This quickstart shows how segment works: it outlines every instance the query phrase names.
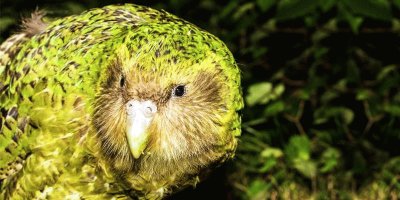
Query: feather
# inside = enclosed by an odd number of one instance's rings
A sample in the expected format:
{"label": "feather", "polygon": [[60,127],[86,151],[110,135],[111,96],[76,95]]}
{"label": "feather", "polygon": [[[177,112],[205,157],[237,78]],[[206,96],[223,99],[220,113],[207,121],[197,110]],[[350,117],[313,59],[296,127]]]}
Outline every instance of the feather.
{"label": "feather", "polygon": [[[222,41],[201,29],[169,13],[138,5],[127,4],[108,6],[87,11],[80,14],[59,19],[52,22],[43,23],[44,12],[33,13],[32,18],[23,20],[23,32],[12,36],[0,46],[0,189],[0,199],[65,198],[109,199],[113,197],[130,198],[160,199],[188,186],[194,186],[214,167],[233,157],[240,131],[240,117],[238,113],[243,107],[240,84],[240,72],[231,53]],[[158,108],[141,134],[147,137],[143,144],[145,148],[138,158],[133,157],[127,138],[128,109],[126,104],[131,101],[150,102]],[[173,90],[178,86],[185,91],[179,95]],[[142,110],[129,111],[139,115]]]}

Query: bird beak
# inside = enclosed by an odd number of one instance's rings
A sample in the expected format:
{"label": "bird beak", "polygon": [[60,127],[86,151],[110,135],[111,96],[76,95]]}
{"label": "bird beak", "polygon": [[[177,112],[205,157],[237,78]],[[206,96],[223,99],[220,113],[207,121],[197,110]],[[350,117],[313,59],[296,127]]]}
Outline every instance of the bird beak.
{"label": "bird beak", "polygon": [[149,135],[147,130],[154,116],[157,111],[157,106],[151,101],[144,101],[130,100],[126,105],[127,117],[126,132],[129,145],[132,154],[135,159],[139,158],[143,151],[146,147],[148,142],[148,135]]}

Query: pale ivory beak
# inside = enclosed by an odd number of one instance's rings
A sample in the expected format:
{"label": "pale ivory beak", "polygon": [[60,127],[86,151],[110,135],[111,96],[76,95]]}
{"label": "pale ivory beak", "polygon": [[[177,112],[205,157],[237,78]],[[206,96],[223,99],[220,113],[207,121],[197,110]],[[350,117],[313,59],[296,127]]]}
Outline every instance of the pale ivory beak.
{"label": "pale ivory beak", "polygon": [[157,106],[151,101],[144,101],[130,100],[126,105],[127,116],[126,131],[128,141],[131,152],[134,158],[139,158],[145,148],[146,148],[148,140],[148,135],[149,135],[147,130],[154,116],[157,111]]}

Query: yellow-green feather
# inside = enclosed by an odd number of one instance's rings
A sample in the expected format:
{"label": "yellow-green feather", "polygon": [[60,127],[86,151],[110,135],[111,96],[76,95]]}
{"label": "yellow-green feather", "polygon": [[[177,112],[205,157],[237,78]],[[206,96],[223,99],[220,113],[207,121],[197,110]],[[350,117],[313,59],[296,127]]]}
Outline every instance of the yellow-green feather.
{"label": "yellow-green feather", "polygon": [[[100,89],[100,82],[105,79],[108,66],[119,57],[125,57],[124,62],[135,62],[153,63],[142,67],[156,67],[159,75],[171,80],[180,79],[172,73],[181,66],[190,65],[194,67],[179,70],[186,70],[188,74],[203,71],[215,71],[215,62],[224,75],[221,81],[231,89],[223,92],[228,112],[221,121],[227,124],[222,132],[229,132],[233,137],[240,136],[240,118],[237,113],[243,106],[240,90],[240,73],[231,54],[220,40],[191,24],[163,11],[157,11],[146,7],[127,4],[118,6],[109,6],[99,9],[94,9],[78,15],[68,17],[49,23],[46,29],[30,38],[19,34],[19,40],[1,45],[0,53],[0,104],[1,108],[0,135],[0,197],[5,198],[25,199],[38,198],[84,197],[90,199],[108,199],[112,197],[126,198],[133,194],[129,185],[111,170],[100,151],[92,123],[95,99]],[[236,147],[236,139],[224,146],[229,157],[233,156],[233,152]],[[193,177],[184,184],[195,184],[198,177]],[[145,198],[159,198],[156,193],[149,193]],[[173,183],[175,180],[166,180],[160,185]],[[170,41],[182,41],[177,44]],[[164,68],[167,62],[170,68]]]}

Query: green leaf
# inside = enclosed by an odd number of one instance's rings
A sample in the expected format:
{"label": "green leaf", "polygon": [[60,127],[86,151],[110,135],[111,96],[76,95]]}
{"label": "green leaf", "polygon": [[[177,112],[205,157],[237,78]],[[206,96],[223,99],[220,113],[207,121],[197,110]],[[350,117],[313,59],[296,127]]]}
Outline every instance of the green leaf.
{"label": "green leaf", "polygon": [[392,17],[390,5],[388,1],[386,0],[341,0],[345,6],[349,8],[353,13],[358,14],[380,20],[389,21],[390,21]]}
{"label": "green leaf", "polygon": [[334,136],[331,132],[332,131],[326,130],[313,130],[313,134],[318,138],[320,142],[327,143],[331,143]]}
{"label": "green leaf", "polygon": [[318,19],[316,15],[311,15],[313,16],[305,16],[304,18],[304,22],[305,26],[311,28],[316,27],[314,26],[318,23],[317,21]]}
{"label": "green leaf", "polygon": [[341,3],[339,3],[338,6],[338,17],[339,21],[343,20],[348,23],[353,33],[358,33],[363,21],[364,21],[362,17],[354,15],[356,14],[352,12],[351,12],[348,7],[345,6]]}
{"label": "green leaf", "polygon": [[238,1],[234,0],[236,1],[231,1],[225,6],[224,7],[222,11],[220,12],[219,16],[220,18],[224,18],[228,17],[228,15],[236,9],[238,5]]}
{"label": "green leaf", "polygon": [[337,2],[337,0],[319,0],[319,5],[323,12],[326,12],[332,8]]}
{"label": "green leaf", "polygon": [[340,153],[337,149],[333,148],[327,148],[323,153],[321,157],[321,160],[322,166],[320,170],[323,173],[331,172],[338,164],[340,159]]}
{"label": "green leaf", "polygon": [[285,86],[282,84],[278,84],[274,89],[274,93],[276,96],[277,97],[281,96],[285,90]]}
{"label": "green leaf", "polygon": [[232,17],[232,18],[236,20],[242,17],[246,14],[247,11],[254,9],[254,5],[255,6],[253,2],[249,3],[246,3],[240,6],[235,12]]}
{"label": "green leaf", "polygon": [[270,170],[275,166],[276,166],[277,162],[276,158],[272,157],[268,157],[261,168],[260,169],[259,171],[262,173],[268,172]]}
{"label": "green leaf", "polygon": [[276,0],[256,0],[257,6],[260,7],[261,11],[265,12],[269,10],[272,6],[276,4]]}
{"label": "green leaf", "polygon": [[294,96],[302,100],[306,100],[310,99],[311,95],[311,93],[308,89],[302,88],[300,89],[299,89],[294,92]]}
{"label": "green leaf", "polygon": [[393,4],[399,9],[400,9],[400,0],[393,0]]}
{"label": "green leaf", "polygon": [[285,20],[292,19],[298,17],[304,16],[316,10],[316,8],[319,4],[319,1],[313,0],[283,0],[278,3],[277,13],[276,16],[277,20]]}
{"label": "green leaf", "polygon": [[389,65],[385,67],[378,73],[377,78],[377,80],[382,80],[386,77],[392,72],[395,72],[397,67],[396,65]]}
{"label": "green leaf", "polygon": [[311,146],[311,142],[309,140],[306,136],[299,136],[295,135],[297,136],[292,136],[289,141],[289,143],[285,148],[285,154],[287,158],[288,158],[291,163],[295,162],[296,160],[305,161],[310,159]]}
{"label": "green leaf", "polygon": [[267,106],[265,110],[264,111],[264,115],[267,116],[271,116],[276,115],[281,112],[285,109],[285,105],[283,101],[277,101],[275,102],[274,102]]}
{"label": "green leaf", "polygon": [[399,117],[400,115],[400,105],[390,104],[389,105],[385,105],[384,108],[384,110],[394,116],[395,116]]}
{"label": "green leaf", "polygon": [[326,55],[329,51],[329,49],[325,47],[317,47],[314,52],[314,57],[316,60],[321,59],[322,56]]}
{"label": "green leaf", "polygon": [[[334,89],[339,91],[342,92],[346,92],[347,90],[347,80],[345,79],[341,79],[334,85]],[[340,66],[336,66],[334,67],[338,67]]]}
{"label": "green leaf", "polygon": [[347,20],[351,28],[354,33],[358,33],[358,31],[363,21],[363,18],[359,17],[355,17],[351,15],[351,16],[348,17]]}
{"label": "green leaf", "polygon": [[0,32],[2,32],[6,30],[9,26],[17,22],[16,21],[16,20],[10,17],[0,17]]}
{"label": "green leaf", "polygon": [[344,107],[321,107],[321,108],[315,111],[314,114],[314,124],[322,124],[326,122],[331,118],[338,118],[342,119],[345,124],[349,124],[353,121],[354,117],[354,113],[351,109]]}
{"label": "green leaf", "polygon": [[277,29],[277,24],[276,26],[277,22],[276,24],[277,21],[273,18],[271,19],[270,19],[265,23],[264,23],[262,27],[264,31],[265,30],[267,32],[275,32]]}
{"label": "green leaf", "polygon": [[358,16],[355,16],[350,12],[346,9],[345,8],[341,8],[339,12],[349,25],[353,33],[358,33],[359,29],[362,24],[363,20],[363,18]]}
{"label": "green leaf", "polygon": [[354,117],[354,113],[351,109],[345,108],[341,109],[340,111],[343,119],[346,124],[350,124],[353,121]]}
{"label": "green leaf", "polygon": [[320,98],[322,103],[325,104],[329,103],[332,100],[338,97],[339,97],[340,94],[334,90],[328,90],[322,94],[321,98]]}
{"label": "green leaf", "polygon": [[374,92],[369,89],[361,89],[357,91],[356,95],[356,99],[361,101],[369,99],[374,96]]}
{"label": "green leaf", "polygon": [[[251,34],[250,38],[250,42],[251,41],[253,45],[258,45],[260,41],[261,40],[267,37],[268,35],[268,34],[265,30],[261,29],[257,30],[256,30]],[[265,46],[264,48],[266,48]]]}
{"label": "green leaf", "polygon": [[285,154],[290,164],[303,175],[309,178],[314,177],[316,176],[317,168],[315,162],[311,160],[311,143],[307,137],[305,136],[292,136],[289,141],[289,143],[285,148]]}
{"label": "green leaf", "polygon": [[259,82],[261,83],[256,83],[250,86],[248,90],[248,94],[249,93],[246,97],[246,101],[249,106],[252,106],[258,104],[265,104],[267,103],[271,100],[273,100],[281,96],[285,89],[284,85],[282,84],[277,85],[274,89],[272,85],[272,84],[268,82]]}
{"label": "green leaf", "polygon": [[267,193],[271,185],[260,179],[256,179],[250,184],[247,190],[247,194],[250,200],[251,199],[257,200],[260,199],[266,199],[267,197]]}
{"label": "green leaf", "polygon": [[394,95],[393,100],[396,102],[400,102],[400,91],[398,92],[396,92],[398,93]]}
{"label": "green leaf", "polygon": [[261,152],[260,156],[266,158],[271,157],[278,158],[282,156],[283,154],[282,150],[278,148],[269,147],[267,148]]}
{"label": "green leaf", "polygon": [[264,55],[267,51],[268,53],[268,49],[265,47],[257,47],[259,48],[254,48],[254,51],[253,49],[252,55],[253,59],[257,59]]}
{"label": "green leaf", "polygon": [[305,160],[307,161],[301,161],[295,162],[295,168],[302,174],[306,177],[309,178],[315,177],[317,172],[317,168],[315,162],[314,162],[310,160]]}
{"label": "green leaf", "polygon": [[259,104],[263,104],[267,103],[270,99],[269,100],[269,95],[272,91],[272,84],[268,82],[260,82],[262,83],[257,83],[250,86],[248,90],[249,93],[246,98],[247,104],[250,106],[252,106],[259,103]]}
{"label": "green leaf", "polygon": [[393,19],[392,20],[392,32],[399,33],[400,31],[400,20],[395,18]]}

